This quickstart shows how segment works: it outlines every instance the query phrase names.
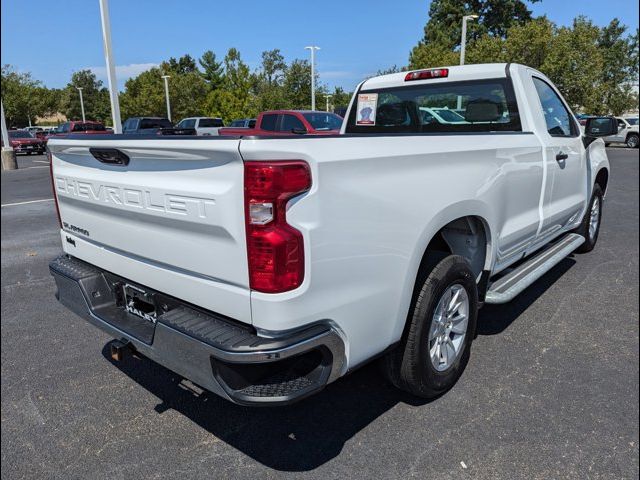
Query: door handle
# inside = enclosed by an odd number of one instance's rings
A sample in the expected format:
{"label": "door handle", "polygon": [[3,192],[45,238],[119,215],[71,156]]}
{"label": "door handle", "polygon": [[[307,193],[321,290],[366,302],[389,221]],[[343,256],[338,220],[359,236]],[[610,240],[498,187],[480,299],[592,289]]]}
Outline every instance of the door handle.
{"label": "door handle", "polygon": [[567,159],[568,159],[568,154],[564,153],[565,152],[561,152],[557,154],[555,158],[556,158],[556,161],[561,162],[559,161],[563,161]]}

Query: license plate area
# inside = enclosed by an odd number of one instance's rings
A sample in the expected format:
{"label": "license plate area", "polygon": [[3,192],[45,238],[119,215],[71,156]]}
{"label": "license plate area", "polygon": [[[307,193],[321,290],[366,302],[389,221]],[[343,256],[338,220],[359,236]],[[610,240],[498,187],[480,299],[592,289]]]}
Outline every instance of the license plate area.
{"label": "license plate area", "polygon": [[127,313],[142,319],[155,325],[157,318],[157,310],[155,294],[134,285],[128,283],[124,283],[116,290],[120,290],[120,295],[117,295],[117,303],[121,305]]}

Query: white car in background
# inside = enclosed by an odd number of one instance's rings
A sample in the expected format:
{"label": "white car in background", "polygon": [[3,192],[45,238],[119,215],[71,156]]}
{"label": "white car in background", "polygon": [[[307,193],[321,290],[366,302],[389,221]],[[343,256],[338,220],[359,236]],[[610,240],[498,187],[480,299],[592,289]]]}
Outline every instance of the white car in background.
{"label": "white car in background", "polygon": [[616,117],[618,124],[618,133],[604,138],[605,144],[607,145],[611,143],[623,143],[630,148],[638,148],[639,144],[639,132],[638,119],[637,117],[629,118]]}
{"label": "white car in background", "polygon": [[470,123],[465,120],[464,116],[454,110],[447,108],[420,107],[419,109],[422,113],[424,123],[431,123],[435,119],[438,123],[445,124],[465,124]]}
{"label": "white car in background", "polygon": [[218,129],[224,127],[223,121],[221,118],[201,117],[190,117],[182,120],[175,126],[178,128],[195,128],[197,136],[218,136]]}

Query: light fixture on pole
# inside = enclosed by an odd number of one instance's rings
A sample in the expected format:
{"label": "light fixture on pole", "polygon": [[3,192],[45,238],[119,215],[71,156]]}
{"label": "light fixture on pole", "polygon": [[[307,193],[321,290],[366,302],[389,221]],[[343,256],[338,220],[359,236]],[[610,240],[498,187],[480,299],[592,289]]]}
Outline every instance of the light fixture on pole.
{"label": "light fixture on pole", "polygon": [[76,87],[76,88],[79,92],[81,109],[82,115],[82,121],[85,122],[86,120],[85,116],[85,112],[83,100],[83,95],[82,93],[83,87]]}
{"label": "light fixture on pole", "polygon": [[99,0],[103,38],[103,42],[106,65],[108,85],[110,97],[114,133],[118,134],[122,133],[122,129],[116,76],[111,44],[111,38],[108,0]]}
{"label": "light fixture on pole", "polygon": [[167,117],[171,122],[171,114],[170,105],[169,92],[168,79],[171,77],[168,75],[162,75],[163,80],[164,78],[165,93],[166,101]]}
{"label": "light fixture on pole", "polygon": [[478,15],[473,14],[471,15],[467,15],[463,16],[462,23],[461,45],[460,54],[460,65],[464,65],[466,48],[467,27],[467,23],[470,19],[472,21],[478,18]]}
{"label": "light fixture on pole", "polygon": [[317,46],[306,46],[305,49],[311,50],[311,110],[315,110],[315,51],[321,48]]}

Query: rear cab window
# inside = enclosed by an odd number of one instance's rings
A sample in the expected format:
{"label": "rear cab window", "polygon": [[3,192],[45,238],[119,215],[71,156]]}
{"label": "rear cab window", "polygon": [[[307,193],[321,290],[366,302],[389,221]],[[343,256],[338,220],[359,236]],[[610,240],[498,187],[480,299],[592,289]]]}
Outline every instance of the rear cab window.
{"label": "rear cab window", "polygon": [[[518,108],[512,84],[508,78],[483,80],[431,83],[360,91],[349,114],[345,131],[351,133],[477,133],[499,131],[518,132],[522,130]],[[359,103],[360,95],[363,95],[363,101]]]}
{"label": "rear cab window", "polygon": [[168,128],[172,128],[172,125],[170,121],[166,119],[155,119],[145,118],[140,121],[139,129],[147,129]]}
{"label": "rear cab window", "polygon": [[276,131],[277,127],[278,114],[266,114],[263,115],[260,127],[262,130],[269,131]]}
{"label": "rear cab window", "polygon": [[202,128],[209,128],[224,127],[223,123],[221,119],[203,118],[199,120],[199,127]]}

